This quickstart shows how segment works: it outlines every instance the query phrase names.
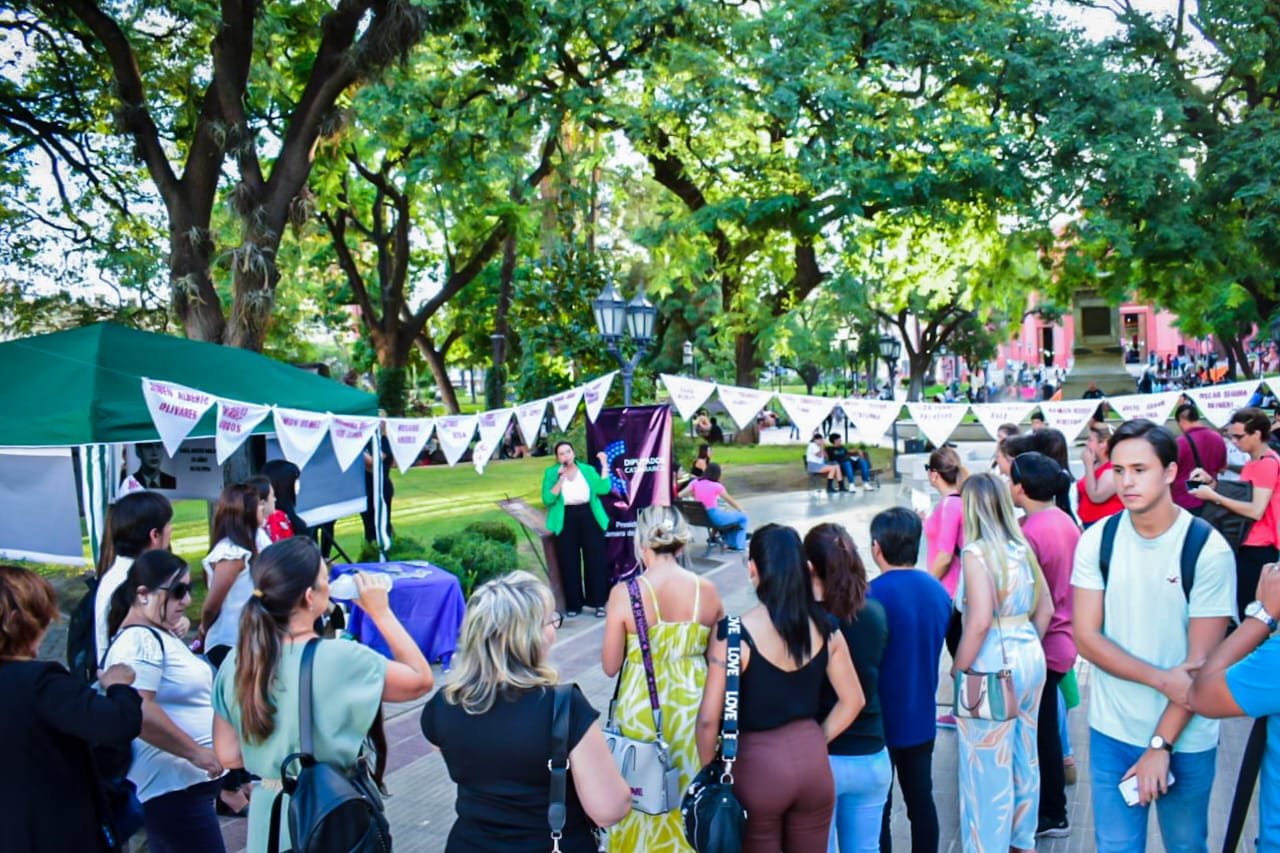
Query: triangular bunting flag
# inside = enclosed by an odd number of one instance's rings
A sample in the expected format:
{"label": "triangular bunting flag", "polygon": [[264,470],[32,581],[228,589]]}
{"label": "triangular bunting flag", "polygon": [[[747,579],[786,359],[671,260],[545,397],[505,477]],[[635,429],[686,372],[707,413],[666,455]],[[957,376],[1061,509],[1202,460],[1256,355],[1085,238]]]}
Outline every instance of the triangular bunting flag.
{"label": "triangular bunting flag", "polygon": [[770,391],[733,386],[717,385],[719,400],[739,429],[745,429],[754,421],[755,417],[765,406],[773,395]]}
{"label": "triangular bunting flag", "polygon": [[802,440],[807,442],[813,433],[831,413],[836,401],[830,398],[805,395],[779,394],[778,398],[788,415],[799,431]]}
{"label": "triangular bunting flag", "polygon": [[330,424],[330,438],[333,445],[336,459],[341,470],[346,471],[367,446],[371,437],[375,434],[379,421],[378,417],[358,417],[343,415],[333,415]]}
{"label": "triangular bunting flag", "polygon": [[1107,397],[1106,401],[1124,420],[1147,419],[1163,425],[1168,418],[1172,409],[1182,395],[1178,390],[1154,394],[1136,394]]}
{"label": "triangular bunting flag", "polygon": [[583,398],[588,418],[590,422],[594,423],[605,403],[609,391],[617,371],[613,371],[588,383],[583,386]]}
{"label": "triangular bunting flag", "polygon": [[144,398],[153,422],[168,455],[172,458],[185,438],[189,435],[208,409],[214,405],[216,398],[212,395],[175,383],[153,380],[143,377],[141,381]]}
{"label": "triangular bunting flag", "polygon": [[486,439],[480,438],[473,447],[472,451],[473,457],[472,462],[477,474],[483,475],[485,468],[498,448],[498,445],[489,443]]}
{"label": "triangular bunting flag", "polygon": [[434,427],[434,420],[429,418],[385,418],[384,424],[393,457],[402,474],[407,472],[416,460],[432,434]]}
{"label": "triangular bunting flag", "polygon": [[997,437],[997,431],[1000,426],[1009,423],[1017,425],[1027,418],[1035,407],[1035,403],[1013,402],[993,403],[973,404],[969,406],[983,427],[993,439]]}
{"label": "triangular bunting flag", "polygon": [[690,420],[695,416],[698,410],[709,398],[716,388],[715,383],[696,379],[665,374],[659,375],[669,394],[672,402],[683,420]]}
{"label": "triangular bunting flag", "polygon": [[274,421],[275,431],[284,457],[300,468],[304,468],[324,438],[329,426],[330,415],[300,410],[277,407],[274,411]]}
{"label": "triangular bunting flag", "polygon": [[232,455],[254,430],[271,412],[271,406],[242,403],[236,401],[219,399],[217,403],[215,449],[217,463],[221,465]]}
{"label": "triangular bunting flag", "polygon": [[487,444],[495,451],[501,443],[514,413],[514,409],[507,408],[487,411],[479,414],[477,418],[477,426],[480,441]]}
{"label": "triangular bunting flag", "polygon": [[1068,401],[1046,401],[1038,404],[1050,427],[1061,430],[1068,442],[1074,441],[1092,419],[1101,400],[1072,400]]}
{"label": "triangular bunting flag", "polygon": [[436,419],[435,423],[436,435],[447,462],[450,466],[455,465],[467,449],[475,432],[478,419],[476,415],[455,415]]}
{"label": "triangular bunting flag", "polygon": [[1190,396],[1206,419],[1216,427],[1222,427],[1229,421],[1232,414],[1236,409],[1245,406],[1256,390],[1259,382],[1256,380],[1189,389],[1185,392]]}
{"label": "triangular bunting flag", "polygon": [[562,431],[568,431],[575,413],[583,395],[584,389],[580,386],[550,397],[557,423]]}
{"label": "triangular bunting flag", "polygon": [[884,401],[873,399],[847,398],[841,402],[841,407],[855,428],[854,442],[883,446],[885,436],[900,413],[902,405],[896,401]]}
{"label": "triangular bunting flag", "polygon": [[936,447],[941,447],[948,441],[958,425],[963,419],[969,408],[967,404],[956,403],[907,402],[907,409],[922,434]]}
{"label": "triangular bunting flag", "polygon": [[536,443],[541,425],[545,414],[547,399],[543,399],[517,406],[515,410],[515,416],[526,446],[532,449]]}

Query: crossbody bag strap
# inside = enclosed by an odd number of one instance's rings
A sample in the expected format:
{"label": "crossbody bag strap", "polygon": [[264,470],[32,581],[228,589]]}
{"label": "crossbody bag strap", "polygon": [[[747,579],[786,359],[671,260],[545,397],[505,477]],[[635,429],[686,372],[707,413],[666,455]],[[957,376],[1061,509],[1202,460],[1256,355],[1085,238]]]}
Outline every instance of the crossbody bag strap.
{"label": "crossbody bag strap", "polygon": [[650,706],[654,717],[656,738],[661,743],[663,742],[662,725],[662,715],[650,645],[647,621],[644,610],[643,600],[637,579],[633,577],[626,582],[637,631],[637,636],[642,655]]}
{"label": "crossbody bag strap", "polygon": [[999,589],[996,583],[994,573],[987,564],[979,548],[976,555],[986,570],[989,576],[993,593],[993,615],[996,622],[996,628],[999,641],[1004,669],[1010,669],[1004,640],[1000,609],[1001,605],[999,594]]}
{"label": "crossbody bag strap", "polygon": [[320,642],[319,638],[313,637],[307,641],[302,654],[299,679],[300,748],[302,754],[314,759],[313,722],[313,673],[314,659]]}
{"label": "crossbody bag strap", "polygon": [[164,662],[167,657],[163,639],[159,632],[155,627],[148,625],[129,625],[123,627],[117,631],[116,635],[109,640],[106,650],[102,654],[98,669],[106,669],[105,663],[111,648],[124,632],[130,628],[141,628],[149,631],[160,647],[162,657],[161,668],[164,669]]}
{"label": "crossbody bag strap", "polygon": [[732,785],[732,767],[735,760],[738,746],[738,718],[741,665],[741,626],[740,617],[730,616],[727,620],[726,681],[724,710],[722,716],[720,754],[723,764],[722,781]]}
{"label": "crossbody bag strap", "polygon": [[[1185,436],[1197,468],[1204,468],[1198,449],[1193,437],[1190,433]],[[1215,476],[1214,472],[1206,472],[1211,474],[1211,476]]]}
{"label": "crossbody bag strap", "polygon": [[552,853],[559,853],[559,843],[566,820],[567,779],[569,768],[568,748],[569,732],[569,709],[572,684],[560,684],[553,687],[553,705],[551,735],[551,757],[548,763],[550,774],[550,801],[548,809],[548,820],[552,842]]}
{"label": "crossbody bag strap", "polygon": [[271,808],[268,841],[268,853],[280,853],[280,835],[282,819],[283,793],[278,791],[274,797]]}

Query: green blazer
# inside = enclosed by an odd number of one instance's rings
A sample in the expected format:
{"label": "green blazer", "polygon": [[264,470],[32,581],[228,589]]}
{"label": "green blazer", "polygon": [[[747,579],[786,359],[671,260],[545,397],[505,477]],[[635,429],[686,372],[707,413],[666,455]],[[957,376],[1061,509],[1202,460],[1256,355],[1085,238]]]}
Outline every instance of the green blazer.
{"label": "green blazer", "polygon": [[[558,479],[560,464],[554,464],[545,470],[542,488],[542,501],[548,507],[547,520],[547,529],[557,535],[562,531],[564,524],[565,505],[562,496],[551,492]],[[599,496],[607,494],[611,491],[610,482],[604,478],[593,468],[575,460],[579,473],[584,477],[590,492],[589,505],[592,513],[602,530],[607,530],[609,521]]]}

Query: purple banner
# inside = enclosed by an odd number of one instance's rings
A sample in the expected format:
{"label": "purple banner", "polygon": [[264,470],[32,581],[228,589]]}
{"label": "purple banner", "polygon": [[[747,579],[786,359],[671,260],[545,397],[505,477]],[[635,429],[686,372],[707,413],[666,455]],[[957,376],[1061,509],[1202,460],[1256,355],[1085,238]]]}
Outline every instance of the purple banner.
{"label": "purple banner", "polygon": [[606,533],[607,550],[612,579],[616,580],[631,573],[636,567],[633,540],[636,515],[639,510],[650,505],[665,506],[672,502],[674,466],[671,411],[668,405],[603,408],[594,423],[587,423],[587,456],[593,458],[602,451],[606,454],[613,490],[602,500],[611,523]]}

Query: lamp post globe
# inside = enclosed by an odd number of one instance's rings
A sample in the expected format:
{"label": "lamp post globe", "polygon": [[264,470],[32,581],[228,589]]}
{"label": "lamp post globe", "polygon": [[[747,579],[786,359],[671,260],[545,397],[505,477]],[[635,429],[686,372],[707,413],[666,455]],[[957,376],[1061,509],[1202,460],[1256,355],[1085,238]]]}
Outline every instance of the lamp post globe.
{"label": "lamp post globe", "polygon": [[[631,406],[632,382],[635,366],[644,355],[649,344],[653,341],[657,310],[645,296],[642,285],[636,295],[629,303],[624,300],[610,278],[598,297],[592,301],[592,309],[598,330],[609,352],[619,364],[622,373],[624,392],[624,405]],[[636,351],[630,359],[625,358],[619,349],[624,333],[629,333],[636,345]]]}

